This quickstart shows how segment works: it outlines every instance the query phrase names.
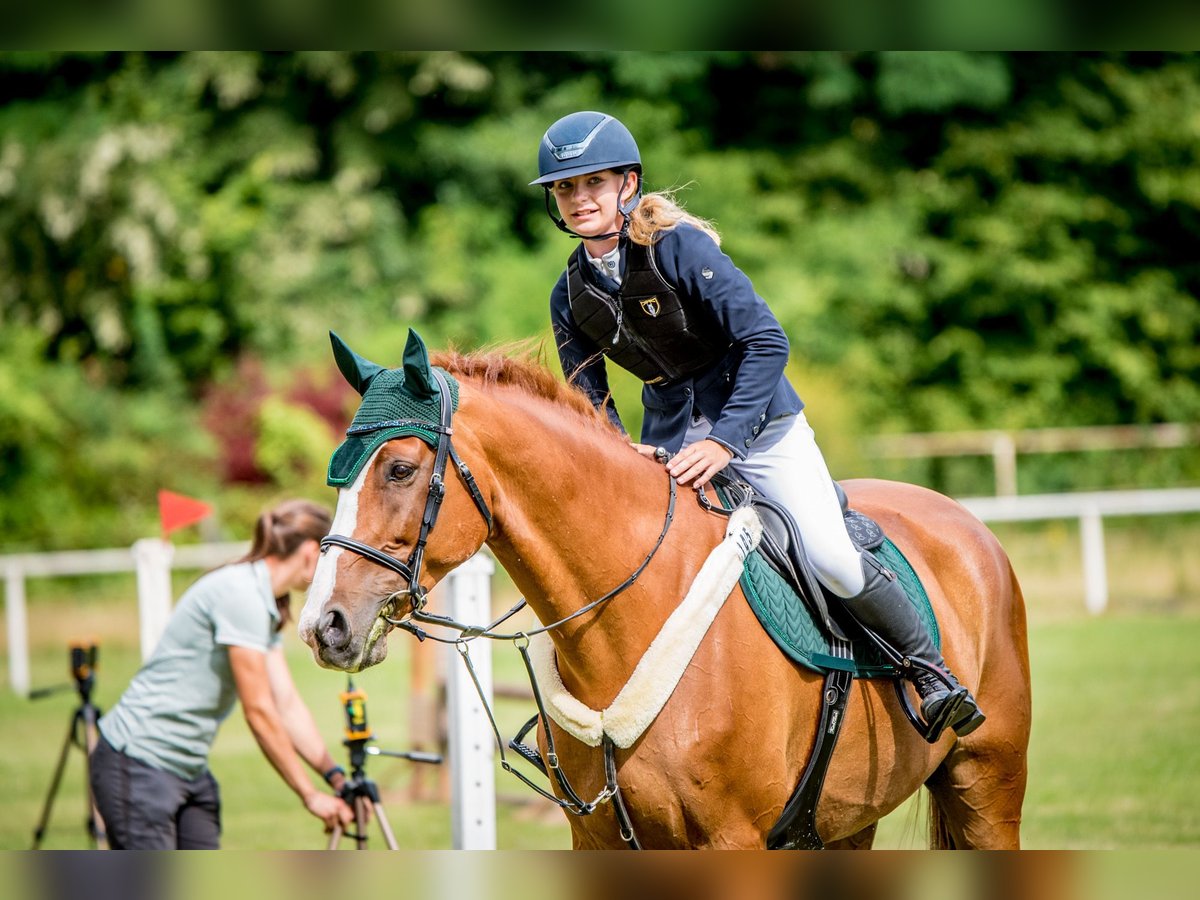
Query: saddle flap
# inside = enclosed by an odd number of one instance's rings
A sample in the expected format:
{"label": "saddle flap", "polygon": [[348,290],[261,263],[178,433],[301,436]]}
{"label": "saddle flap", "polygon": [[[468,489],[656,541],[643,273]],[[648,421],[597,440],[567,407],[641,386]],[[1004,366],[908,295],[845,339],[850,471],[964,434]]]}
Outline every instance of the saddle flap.
{"label": "saddle flap", "polygon": [[803,542],[793,519],[785,509],[774,501],[755,495],[751,501],[763,524],[764,532],[760,547],[764,559],[792,586],[795,591],[811,608],[828,633],[839,638],[845,638],[845,634],[830,613],[824,590],[815,577],[803,546]]}

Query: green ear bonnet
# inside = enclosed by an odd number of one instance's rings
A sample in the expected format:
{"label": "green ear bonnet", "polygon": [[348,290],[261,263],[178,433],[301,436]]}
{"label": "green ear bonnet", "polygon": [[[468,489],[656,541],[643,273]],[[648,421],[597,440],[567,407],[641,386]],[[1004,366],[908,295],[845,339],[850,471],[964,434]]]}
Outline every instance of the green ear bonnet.
{"label": "green ear bonnet", "polygon": [[[412,436],[420,438],[433,449],[438,445],[438,433],[434,430],[440,421],[441,401],[424,343],[417,333],[410,329],[401,369],[386,369],[357,355],[335,333],[329,332],[335,359],[344,377],[364,397],[343,442],[331,456],[327,473],[327,485],[340,488],[352,484],[371,455],[385,442],[397,437]],[[444,370],[439,369],[448,384],[453,412],[458,406],[458,382]]]}

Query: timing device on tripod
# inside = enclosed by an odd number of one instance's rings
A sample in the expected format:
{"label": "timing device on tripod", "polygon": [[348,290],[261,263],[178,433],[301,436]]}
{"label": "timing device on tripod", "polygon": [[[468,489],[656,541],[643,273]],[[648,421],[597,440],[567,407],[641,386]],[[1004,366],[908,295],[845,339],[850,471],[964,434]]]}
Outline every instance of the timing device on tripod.
{"label": "timing device on tripod", "polygon": [[[414,751],[391,751],[368,745],[374,738],[367,719],[365,691],[356,688],[351,678],[347,678],[347,689],[339,695],[345,714],[345,735],[343,743],[349,750],[350,773],[339,794],[355,810],[355,834],[346,833],[355,840],[359,850],[367,848],[367,825],[373,815],[378,822],[388,848],[397,850],[397,844],[384,808],[381,804],[377,785],[366,776],[365,767],[366,757],[382,755],[428,764],[440,764],[443,758],[437,754]],[[343,834],[341,826],[334,826],[327,849],[336,849]]]}
{"label": "timing device on tripod", "polygon": [[91,701],[98,655],[97,644],[72,643],[69,649],[70,670],[74,681],[30,692],[30,699],[40,699],[75,687],[80,702],[72,714],[51,783],[46,796],[40,818],[34,830],[32,849],[38,849],[43,839],[66,765],[71,747],[77,746],[84,753],[84,776],[86,811],[85,827],[91,847],[103,849],[107,846],[103,822],[95,806],[90,783],[90,754],[99,739],[97,724],[101,712]]}

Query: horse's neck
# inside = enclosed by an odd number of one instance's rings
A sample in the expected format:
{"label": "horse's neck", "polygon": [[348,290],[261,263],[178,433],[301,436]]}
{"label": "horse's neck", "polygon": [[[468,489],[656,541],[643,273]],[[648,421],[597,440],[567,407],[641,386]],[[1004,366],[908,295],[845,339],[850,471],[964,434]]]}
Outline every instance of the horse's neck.
{"label": "horse's neck", "polygon": [[[560,620],[623,583],[651,552],[664,528],[669,502],[669,481],[662,469],[597,429],[542,413],[508,423],[505,446],[488,448],[500,492],[496,531],[489,545],[543,624]],[[699,510],[690,488],[680,488],[669,532],[649,564],[634,584],[594,611],[561,626],[553,632],[564,682],[581,700],[598,708],[608,705],[691,582],[711,547],[720,539],[722,524]]]}

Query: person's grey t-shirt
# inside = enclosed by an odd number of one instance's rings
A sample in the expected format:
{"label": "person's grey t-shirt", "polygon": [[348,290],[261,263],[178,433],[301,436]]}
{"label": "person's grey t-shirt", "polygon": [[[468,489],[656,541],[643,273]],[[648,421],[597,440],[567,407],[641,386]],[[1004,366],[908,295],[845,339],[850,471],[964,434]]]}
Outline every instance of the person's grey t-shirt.
{"label": "person's grey t-shirt", "polygon": [[201,577],[182,595],[152,656],[138,672],[114,708],[100,719],[99,730],[110,744],[127,755],[187,779],[194,779],[206,771],[208,754],[220,723],[230,714],[238,696],[229,661],[228,647],[241,646],[265,652],[281,642],[276,630],[279,614],[271,588],[269,571],[264,561],[227,565]]}

